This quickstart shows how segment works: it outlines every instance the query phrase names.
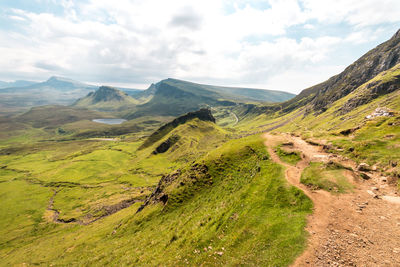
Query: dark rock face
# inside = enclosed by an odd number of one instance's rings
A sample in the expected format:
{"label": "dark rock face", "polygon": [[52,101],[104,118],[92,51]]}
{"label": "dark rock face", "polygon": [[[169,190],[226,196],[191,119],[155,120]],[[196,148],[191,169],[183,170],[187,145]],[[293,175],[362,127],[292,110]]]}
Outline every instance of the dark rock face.
{"label": "dark rock face", "polygon": [[[391,39],[374,48],[348,67],[341,73],[324,82],[304,90],[296,97],[279,105],[285,112],[289,112],[299,107],[311,104],[311,108],[308,110],[318,113],[324,112],[333,102],[347,95],[383,71],[387,70],[400,63],[400,29]],[[390,91],[385,89],[383,91],[385,92]],[[348,108],[344,111],[347,112]]]}
{"label": "dark rock face", "polygon": [[164,153],[169,150],[169,148],[173,146],[178,140],[179,142],[180,137],[175,135],[173,136],[172,136],[158,146],[152,153],[155,154]]}
{"label": "dark rock face", "polygon": [[164,191],[165,187],[166,187],[179,178],[181,174],[181,170],[178,170],[170,174],[162,176],[156,188],[153,192],[139,208],[136,212],[139,212],[145,208],[146,206],[160,202],[161,202],[165,205],[166,204],[168,200],[168,196]]}
{"label": "dark rock face", "polygon": [[93,97],[92,103],[94,104],[100,102],[113,101],[123,101],[123,100],[127,95],[127,94],[112,87],[106,86],[101,86],[97,91],[88,95]]}
{"label": "dark rock face", "polygon": [[344,114],[349,112],[355,108],[361,105],[366,104],[379,97],[380,96],[393,92],[400,89],[400,76],[397,76],[394,80],[384,83],[376,83],[376,82],[368,84],[362,94],[356,96],[348,100],[339,110],[339,114]]}
{"label": "dark rock face", "polygon": [[[146,200],[143,204],[137,211],[137,213],[144,209],[148,205],[159,203],[163,203],[164,206],[167,205],[169,200],[174,198],[174,194],[168,192],[167,188],[172,184],[180,186],[185,186],[188,188],[192,185],[200,183],[207,184],[212,184],[211,175],[209,174],[207,165],[196,163],[189,167],[190,168],[185,171],[178,170],[170,174],[162,176],[156,188],[150,196]],[[175,201],[180,201],[175,199]]]}

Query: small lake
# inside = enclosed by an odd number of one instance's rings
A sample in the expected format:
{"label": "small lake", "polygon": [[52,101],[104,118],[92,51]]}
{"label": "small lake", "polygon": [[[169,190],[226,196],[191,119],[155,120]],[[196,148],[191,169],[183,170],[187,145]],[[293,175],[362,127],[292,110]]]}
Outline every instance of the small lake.
{"label": "small lake", "polygon": [[106,118],[104,119],[93,119],[92,121],[94,122],[106,124],[113,125],[117,125],[122,123],[126,121],[125,119],[114,119]]}

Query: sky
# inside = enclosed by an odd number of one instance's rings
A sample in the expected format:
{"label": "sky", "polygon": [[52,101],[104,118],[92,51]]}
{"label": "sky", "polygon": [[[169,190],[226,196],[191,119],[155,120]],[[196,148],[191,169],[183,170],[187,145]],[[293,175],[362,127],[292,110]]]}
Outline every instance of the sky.
{"label": "sky", "polygon": [[400,27],[400,0],[392,0],[225,0],[13,0],[0,0],[0,80],[9,81],[20,79],[42,81],[52,76],[61,76],[84,82],[146,89],[151,84],[167,78],[174,78],[208,84],[281,90],[294,93],[325,80],[341,71],[369,50],[390,38]]}

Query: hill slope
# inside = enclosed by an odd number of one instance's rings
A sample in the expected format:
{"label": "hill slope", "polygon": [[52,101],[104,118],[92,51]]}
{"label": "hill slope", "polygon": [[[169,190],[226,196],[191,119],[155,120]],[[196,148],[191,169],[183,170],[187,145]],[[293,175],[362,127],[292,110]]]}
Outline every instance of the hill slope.
{"label": "hill slope", "polygon": [[124,109],[131,108],[139,102],[134,99],[127,94],[113,87],[105,86],[101,86],[95,92],[91,92],[85,97],[78,99],[72,106],[80,107],[84,107],[90,109],[105,111],[114,111]]}
{"label": "hill slope", "polygon": [[212,115],[210,110],[206,109],[201,109],[201,110],[194,112],[190,112],[185,115],[182,116],[177,118],[170,122],[164,125],[157,130],[145,140],[145,142],[138,149],[142,149],[150,146],[156,142],[160,140],[175,128],[182,124],[184,124],[188,121],[196,118],[203,121],[207,121],[215,123],[215,119]]}
{"label": "hill slope", "polygon": [[322,112],[328,108],[330,104],[354,91],[354,90],[380,73],[391,68],[400,62],[400,30],[398,30],[391,39],[381,44],[368,52],[355,62],[349,66],[341,73],[332,77],[326,81],[317,85],[311,87],[304,90],[298,95],[292,99],[276,107],[278,110],[281,106],[284,111],[290,111],[309,104],[312,111]]}

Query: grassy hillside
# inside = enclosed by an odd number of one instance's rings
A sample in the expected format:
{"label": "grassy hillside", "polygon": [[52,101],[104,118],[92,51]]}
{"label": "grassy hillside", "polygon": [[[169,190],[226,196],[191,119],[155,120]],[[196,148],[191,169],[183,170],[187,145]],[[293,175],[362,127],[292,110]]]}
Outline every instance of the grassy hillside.
{"label": "grassy hillside", "polygon": [[134,108],[139,102],[127,94],[113,87],[106,86],[102,86],[94,92],[90,92],[87,96],[77,100],[72,106],[78,107],[82,107],[95,110],[102,111],[114,111],[123,110],[127,109]]}
{"label": "grassy hillside", "polygon": [[148,147],[152,145],[156,142],[160,140],[167,135],[167,134],[180,125],[184,124],[188,121],[196,118],[203,121],[207,121],[215,123],[215,119],[212,115],[210,110],[206,109],[202,109],[197,111],[188,113],[175,119],[170,122],[165,124],[150,135],[144,142],[140,148],[141,149]]}
{"label": "grassy hillside", "polygon": [[[42,187],[22,178],[26,173],[19,171],[28,168],[29,158],[25,157],[23,165],[14,164],[1,172],[16,172],[3,175],[2,194],[13,208],[12,213],[3,210],[0,214],[7,214],[7,220],[1,220],[3,233],[0,244],[0,255],[6,265],[22,264],[61,265],[73,264],[86,265],[135,265],[139,266],[158,265],[174,266],[179,265],[242,265],[268,265],[281,266],[288,265],[302,251],[305,241],[305,216],[311,212],[311,203],[302,193],[286,184],[281,167],[271,162],[259,137],[231,141],[187,166],[170,175],[161,192],[168,195],[168,200],[165,204],[156,201],[137,213],[138,203],[88,225],[80,225],[76,223],[51,223],[45,210],[53,193],[49,184]],[[122,199],[121,193],[137,197],[127,189],[107,187],[105,183],[117,183],[112,180],[108,182],[94,174],[91,179],[75,180],[80,184],[94,182],[98,187],[64,187],[61,183],[54,201],[54,208],[63,210],[60,214],[66,219],[75,212],[96,211],[104,198]],[[121,166],[130,166],[121,160],[126,151],[133,151],[121,143],[113,145],[109,149],[121,148],[123,153],[113,150],[98,155],[91,153],[81,155],[92,162],[99,159],[104,160],[116,153],[115,159],[108,158],[106,162],[120,162]],[[38,177],[43,177],[41,173],[50,167],[34,165],[30,167],[39,170]],[[30,199],[30,206],[13,204],[19,203],[25,199]],[[60,170],[69,165],[54,163]],[[22,223],[26,224],[25,228],[13,227]],[[70,157],[60,154],[58,158]],[[86,162],[77,158],[77,163]],[[33,188],[25,191],[24,187]],[[85,173],[92,172],[86,168]],[[11,210],[3,205],[3,209]],[[32,219],[24,220],[25,216]]]}
{"label": "grassy hillside", "polygon": [[[351,158],[360,163],[365,162],[371,165],[376,165],[381,170],[394,177],[399,177],[400,169],[395,163],[400,161],[400,87],[399,78],[400,63],[386,71],[382,72],[357,88],[351,93],[335,102],[324,112],[320,114],[312,114],[305,112],[305,109],[299,109],[281,116],[278,112],[274,114],[264,114],[257,117],[241,121],[237,127],[245,132],[253,132],[266,130],[280,132],[292,132],[310,140],[314,139],[323,140],[335,152]],[[376,112],[381,110],[385,112]]]}

